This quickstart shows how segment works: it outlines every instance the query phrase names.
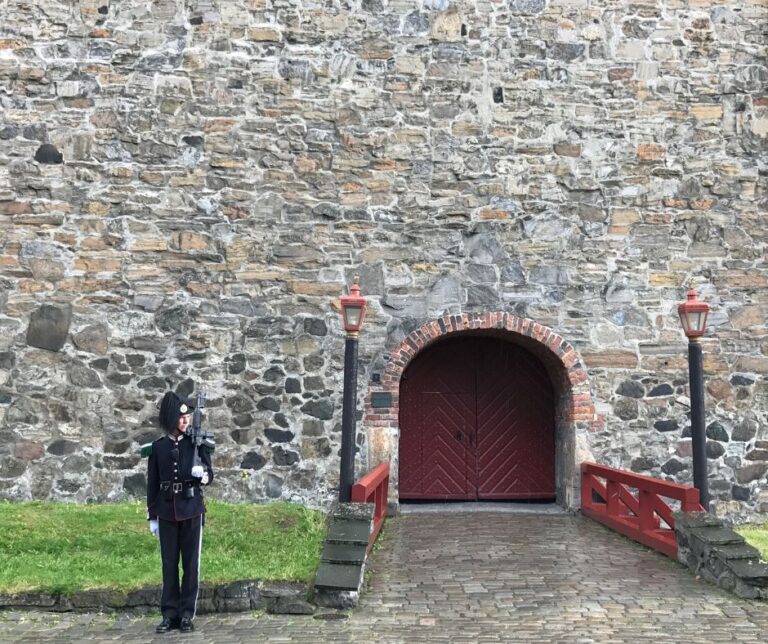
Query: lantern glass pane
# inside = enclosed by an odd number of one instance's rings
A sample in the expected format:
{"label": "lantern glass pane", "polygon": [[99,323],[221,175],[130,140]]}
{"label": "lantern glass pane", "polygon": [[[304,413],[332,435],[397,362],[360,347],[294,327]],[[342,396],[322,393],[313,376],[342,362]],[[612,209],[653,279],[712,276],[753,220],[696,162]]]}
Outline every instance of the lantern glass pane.
{"label": "lantern glass pane", "polygon": [[690,330],[695,332],[699,332],[703,330],[702,325],[704,317],[702,312],[694,311],[688,312]]}
{"label": "lantern glass pane", "polygon": [[353,305],[347,305],[346,310],[346,316],[347,326],[353,328],[357,327],[359,323],[361,310],[362,307]]}
{"label": "lantern glass pane", "polygon": [[688,313],[683,311],[680,315],[681,324],[682,324],[684,332],[687,334],[689,330],[689,322]]}

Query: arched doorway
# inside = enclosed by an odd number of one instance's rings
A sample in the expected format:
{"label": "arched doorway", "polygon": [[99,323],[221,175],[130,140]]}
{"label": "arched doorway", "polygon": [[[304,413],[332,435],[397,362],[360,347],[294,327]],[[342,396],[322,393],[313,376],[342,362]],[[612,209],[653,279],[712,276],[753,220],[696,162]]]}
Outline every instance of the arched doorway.
{"label": "arched doorway", "polygon": [[400,385],[399,496],[400,500],[487,500],[554,499],[556,495],[555,458],[556,397],[547,370],[537,357],[522,346],[494,336],[469,333],[446,338],[431,345],[418,354],[403,373]]}
{"label": "arched doorway", "polygon": [[502,311],[476,313],[446,314],[439,318],[427,321],[410,333],[396,347],[386,352],[384,372],[372,371],[366,394],[364,421],[368,447],[368,469],[383,462],[390,465],[389,497],[393,506],[397,506],[400,498],[399,487],[401,463],[401,407],[402,377],[429,349],[451,339],[473,336],[492,337],[525,349],[544,367],[554,390],[555,424],[555,474],[556,502],[566,508],[578,508],[580,500],[580,466],[582,462],[595,460],[590,453],[589,434],[605,429],[605,418],[597,412],[592,396],[588,373],[575,347],[554,330],[535,321]]}

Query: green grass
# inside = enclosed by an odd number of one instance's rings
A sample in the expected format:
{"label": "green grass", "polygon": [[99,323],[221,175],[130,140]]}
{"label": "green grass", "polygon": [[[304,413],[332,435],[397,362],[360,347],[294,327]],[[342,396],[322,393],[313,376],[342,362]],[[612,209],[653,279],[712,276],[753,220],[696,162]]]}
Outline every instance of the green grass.
{"label": "green grass", "polygon": [[[0,501],[0,592],[13,593],[36,590],[69,594],[80,590],[106,588],[124,591],[161,583],[159,541],[149,533],[145,507],[140,503],[76,505],[50,502],[13,503]],[[202,582],[221,582],[246,579],[309,581],[316,571],[325,533],[325,519],[321,513],[296,505],[281,503],[265,505],[237,504],[207,501],[208,509],[203,537],[201,576]]]}
{"label": "green grass", "polygon": [[759,550],[761,554],[761,559],[768,561],[768,522],[761,525],[757,524],[745,524],[737,528],[737,532],[743,536],[747,542]]}

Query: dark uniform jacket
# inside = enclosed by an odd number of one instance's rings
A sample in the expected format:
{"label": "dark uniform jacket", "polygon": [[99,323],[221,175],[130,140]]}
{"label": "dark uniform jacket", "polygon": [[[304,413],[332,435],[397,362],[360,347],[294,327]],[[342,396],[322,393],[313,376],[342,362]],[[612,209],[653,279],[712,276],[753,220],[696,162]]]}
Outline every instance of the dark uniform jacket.
{"label": "dark uniform jacket", "polygon": [[[163,519],[169,521],[181,521],[202,515],[205,510],[200,479],[192,479],[191,472],[193,465],[194,445],[192,440],[183,434],[177,442],[170,434],[154,441],[148,463],[147,490],[148,519]],[[203,444],[199,449],[202,465],[208,473],[208,485],[214,480],[210,452]],[[191,498],[187,491],[190,487],[194,490]]]}

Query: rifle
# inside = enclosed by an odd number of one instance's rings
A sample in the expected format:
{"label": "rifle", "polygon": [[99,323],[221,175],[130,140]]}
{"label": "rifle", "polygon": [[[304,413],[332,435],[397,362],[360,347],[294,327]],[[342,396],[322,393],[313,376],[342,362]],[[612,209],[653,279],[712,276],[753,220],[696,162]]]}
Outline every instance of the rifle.
{"label": "rifle", "polygon": [[[205,406],[205,389],[201,387],[198,393],[197,400],[193,415],[191,430],[188,435],[192,441],[194,449],[193,456],[193,466],[202,466],[203,464],[199,451],[201,446],[205,446],[212,452],[215,448],[215,443],[213,433],[203,431],[202,426],[202,411]],[[194,486],[186,489],[186,494],[188,498],[193,498],[195,491]]]}

